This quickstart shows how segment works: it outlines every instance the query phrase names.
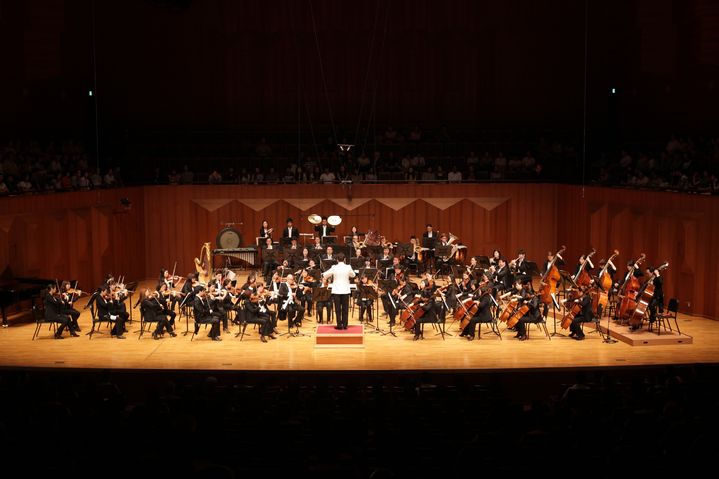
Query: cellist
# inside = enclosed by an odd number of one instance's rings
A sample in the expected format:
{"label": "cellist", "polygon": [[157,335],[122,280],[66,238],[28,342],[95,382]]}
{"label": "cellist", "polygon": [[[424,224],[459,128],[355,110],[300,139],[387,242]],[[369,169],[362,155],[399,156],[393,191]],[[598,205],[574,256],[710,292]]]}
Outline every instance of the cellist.
{"label": "cellist", "polygon": [[581,327],[582,322],[592,322],[592,302],[589,293],[589,287],[581,285],[578,291],[579,297],[575,298],[573,301],[581,306],[581,311],[573,317],[570,327],[570,332],[569,337],[573,338],[576,340],[583,340],[585,337]]}
{"label": "cellist", "polygon": [[477,289],[477,290],[473,295],[475,300],[478,304],[476,312],[462,331],[460,335],[470,341],[474,340],[475,338],[476,327],[478,323],[487,323],[492,322],[492,314],[491,307],[493,303],[491,297],[493,286],[490,282],[486,286]]}
{"label": "cellist", "polygon": [[517,323],[516,328],[517,333],[515,337],[521,341],[527,340],[528,338],[526,334],[526,323],[537,323],[541,319],[539,307],[539,296],[532,292],[531,280],[526,280],[522,282],[522,288],[520,292],[520,297],[519,302],[524,304],[518,307],[526,306],[527,310]]}

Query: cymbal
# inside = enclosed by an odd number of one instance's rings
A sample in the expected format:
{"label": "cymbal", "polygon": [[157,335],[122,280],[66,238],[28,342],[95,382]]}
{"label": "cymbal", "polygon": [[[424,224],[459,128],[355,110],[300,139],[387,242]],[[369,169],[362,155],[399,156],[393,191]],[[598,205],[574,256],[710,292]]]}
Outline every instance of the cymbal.
{"label": "cymbal", "polygon": [[312,224],[320,224],[322,221],[322,219],[320,215],[316,214],[310,214],[308,217],[308,221]]}
{"label": "cymbal", "polygon": [[330,225],[335,226],[339,225],[342,221],[341,217],[337,215],[332,215],[327,218],[327,221]]}

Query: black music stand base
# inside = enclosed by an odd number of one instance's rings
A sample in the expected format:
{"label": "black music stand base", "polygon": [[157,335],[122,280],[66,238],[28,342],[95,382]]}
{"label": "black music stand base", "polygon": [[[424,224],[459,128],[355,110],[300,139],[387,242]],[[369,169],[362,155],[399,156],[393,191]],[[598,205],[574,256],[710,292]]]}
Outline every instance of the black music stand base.
{"label": "black music stand base", "polygon": [[[303,333],[299,330],[299,326],[290,324],[290,320],[288,319],[287,318],[288,325],[288,329],[286,333],[282,333],[279,335],[280,337],[285,336],[289,337],[288,338],[292,337],[296,337],[303,336],[309,337],[310,335]],[[292,330],[293,326],[296,329]]]}
{"label": "black music stand base", "polygon": [[[557,308],[555,302],[556,300],[553,298],[552,304],[553,320],[553,331],[554,332],[550,333],[550,338],[556,336],[564,337],[568,337],[568,336],[562,333],[557,331],[556,326],[557,320],[556,316],[557,312]],[[545,315],[545,324],[549,314],[549,310],[546,317]]]}

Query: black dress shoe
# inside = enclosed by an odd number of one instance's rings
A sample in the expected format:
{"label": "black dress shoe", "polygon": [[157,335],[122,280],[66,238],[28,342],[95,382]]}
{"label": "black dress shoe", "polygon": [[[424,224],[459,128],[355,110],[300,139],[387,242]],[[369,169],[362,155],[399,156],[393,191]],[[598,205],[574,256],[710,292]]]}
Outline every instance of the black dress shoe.
{"label": "black dress shoe", "polygon": [[54,339],[64,339],[64,337],[63,336],[58,334],[54,334]]}
{"label": "black dress shoe", "polygon": [[222,341],[221,337],[217,336],[217,337],[212,338],[213,341]]}
{"label": "black dress shoe", "polygon": [[170,336],[172,337],[176,337],[177,335],[174,331],[170,331],[172,332],[169,332]]}
{"label": "black dress shoe", "polygon": [[124,335],[118,335],[117,334],[116,339],[126,339]]}
{"label": "black dress shoe", "polygon": [[334,329],[339,330],[340,330],[343,328],[339,326],[335,326]]}
{"label": "black dress shoe", "polygon": [[78,327],[76,327],[75,330],[75,332],[81,332],[81,329]]}
{"label": "black dress shoe", "polygon": [[581,336],[577,336],[573,339],[580,341],[585,339],[585,336],[583,335]]}
{"label": "black dress shoe", "polygon": [[472,335],[467,335],[466,338],[468,341],[472,341],[476,338]]}
{"label": "black dress shoe", "polygon": [[77,335],[76,332],[75,333],[74,331],[69,334],[73,337],[79,337],[78,333]]}

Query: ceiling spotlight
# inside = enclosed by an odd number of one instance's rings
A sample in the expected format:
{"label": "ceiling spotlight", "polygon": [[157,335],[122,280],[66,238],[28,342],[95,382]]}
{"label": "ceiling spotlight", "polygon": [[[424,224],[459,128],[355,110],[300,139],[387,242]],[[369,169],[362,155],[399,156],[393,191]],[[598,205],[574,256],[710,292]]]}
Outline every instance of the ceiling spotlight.
{"label": "ceiling spotlight", "polygon": [[351,148],[355,146],[356,145],[350,144],[338,144],[338,146],[342,152],[349,152]]}

